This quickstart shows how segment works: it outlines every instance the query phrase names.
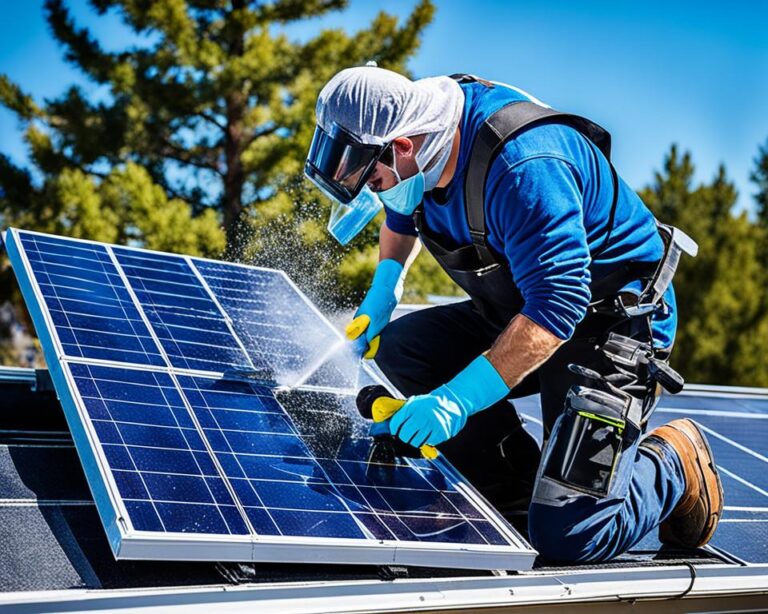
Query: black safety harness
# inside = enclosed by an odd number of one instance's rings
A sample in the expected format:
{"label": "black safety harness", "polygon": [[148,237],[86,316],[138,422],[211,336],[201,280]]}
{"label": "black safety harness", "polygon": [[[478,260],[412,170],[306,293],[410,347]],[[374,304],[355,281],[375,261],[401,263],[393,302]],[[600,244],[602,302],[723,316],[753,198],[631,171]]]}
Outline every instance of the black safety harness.
{"label": "black safety harness", "polygon": [[[545,123],[555,123],[570,126],[582,134],[604,154],[610,165],[613,193],[606,237],[597,253],[601,253],[609,244],[614,222],[618,200],[618,176],[610,160],[611,136],[607,131],[592,121],[580,116],[561,112],[535,103],[522,101],[508,104],[488,117],[480,128],[475,138],[469,159],[464,187],[464,198],[470,237],[481,261],[488,266],[499,263],[499,259],[488,246],[484,202],[486,184],[489,170],[506,143],[528,128]],[[491,83],[482,81],[471,75],[452,75],[459,83],[478,82],[493,88]]]}
{"label": "black safety harness", "polygon": [[[442,238],[430,232],[425,223],[423,209],[419,207],[413,217],[423,243],[458,285],[470,295],[484,314],[499,323],[504,324],[521,304],[519,293],[494,301],[488,294],[504,292],[499,282],[504,276],[514,285],[506,259],[497,254],[489,245],[485,213],[485,192],[489,170],[506,143],[528,129],[542,124],[555,123],[572,127],[584,136],[591,145],[592,153],[597,157],[594,147],[601,151],[609,163],[612,185],[612,199],[605,238],[600,246],[591,255],[593,260],[610,246],[619,196],[618,176],[610,160],[611,135],[595,122],[580,116],[562,112],[531,102],[521,101],[508,104],[486,118],[475,137],[469,157],[463,186],[465,213],[472,245],[458,247],[446,246]],[[612,314],[625,318],[650,313],[659,308],[683,251],[695,256],[696,244],[678,229],[657,223],[665,248],[662,258],[654,262],[630,261],[590,285],[592,300],[588,311],[592,314]],[[451,76],[460,83],[476,82],[494,88],[494,84],[465,73]],[[645,282],[639,295],[632,293],[618,294],[621,288],[638,279]],[[502,302],[510,308],[498,312]]]}
{"label": "black safety harness", "polygon": [[[578,383],[569,387],[562,415],[558,418],[545,448],[533,499],[548,505],[560,505],[584,493],[599,497],[608,496],[617,464],[625,450],[631,447],[643,431],[656,404],[659,384],[670,392],[680,392],[684,380],[667,363],[668,352],[655,350],[650,318],[656,310],[664,308],[663,297],[670,284],[683,251],[695,256],[698,246],[680,230],[656,222],[665,249],[658,262],[628,261],[590,284],[591,300],[586,317],[577,325],[572,337],[599,351],[612,366],[603,373],[575,364],[568,365]],[[527,129],[551,123],[569,126],[585,137],[598,165],[598,149],[609,162],[613,193],[603,242],[590,254],[593,261],[610,247],[618,204],[619,179],[610,159],[611,134],[590,120],[527,101],[511,102],[486,118],[474,138],[465,171],[463,189],[465,213],[472,244],[459,246],[427,227],[422,204],[413,216],[421,241],[448,274],[469,295],[479,312],[501,331],[521,310],[524,302],[506,259],[489,246],[485,212],[486,184],[490,168],[506,143]],[[460,83],[478,82],[490,88],[495,86],[470,75],[452,75]],[[640,293],[623,291],[627,285],[640,279]]]}

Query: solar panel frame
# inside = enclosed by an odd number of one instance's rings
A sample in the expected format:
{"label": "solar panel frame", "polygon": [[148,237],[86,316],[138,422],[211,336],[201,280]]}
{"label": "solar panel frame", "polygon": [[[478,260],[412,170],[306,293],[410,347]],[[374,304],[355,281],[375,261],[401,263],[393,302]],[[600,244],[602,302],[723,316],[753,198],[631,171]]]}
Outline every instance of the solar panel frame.
{"label": "solar panel frame", "polygon": [[[211,377],[224,372],[173,367],[151,323],[110,246],[96,242],[81,240],[76,242],[106,249],[156,345],[167,361],[167,365],[124,363],[99,358],[68,355],[58,335],[56,326],[25,250],[21,248],[20,233],[54,240],[73,241],[41,233],[8,229],[5,234],[6,247],[39,338],[59,397],[113,552],[119,559],[211,560],[214,551],[216,560],[421,565],[492,569],[499,568],[527,569],[531,566],[536,553],[442,458],[434,464],[484,516],[495,530],[507,540],[508,545],[484,545],[371,539],[365,540],[326,537],[204,534],[141,531],[133,527],[128,512],[76,383],[71,366],[81,364],[162,373],[173,379],[178,389],[182,389],[177,377]],[[343,337],[284,272],[232,263],[224,264],[279,275],[327,329],[331,337],[343,343]],[[252,366],[249,356],[233,327],[231,318],[194,264],[196,261],[223,264],[213,260],[180,256],[197,275],[218,307]],[[235,502],[242,509],[241,504],[207,440],[203,438],[220,475],[229,487]],[[371,380],[387,384],[374,370],[364,364],[363,369]],[[187,398],[182,394],[187,410],[201,434],[202,429]],[[120,247],[119,250],[145,254],[170,255],[131,247]],[[332,388],[334,393],[351,394],[353,389]],[[323,390],[322,386],[308,386],[305,390]]]}

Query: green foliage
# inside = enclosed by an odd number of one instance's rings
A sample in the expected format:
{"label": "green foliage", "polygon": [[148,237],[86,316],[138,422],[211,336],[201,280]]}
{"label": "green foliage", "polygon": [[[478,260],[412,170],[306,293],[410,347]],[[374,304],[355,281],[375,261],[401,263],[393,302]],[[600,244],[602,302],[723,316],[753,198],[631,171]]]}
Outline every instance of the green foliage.
{"label": "green foliage", "polygon": [[[346,8],[347,0],[274,0],[266,3],[241,0],[90,0],[95,12],[117,14],[136,35],[137,45],[118,51],[107,51],[93,33],[75,24],[64,0],[45,0],[45,12],[52,33],[67,59],[100,89],[98,98],[74,85],[57,98],[37,102],[18,85],[0,73],[0,103],[14,113],[22,126],[34,170],[19,167],[0,152],[0,223],[104,241],[124,242],[155,249],[264,261],[287,270],[318,299],[338,308],[350,296],[359,296],[367,282],[355,263],[362,264],[378,237],[372,228],[345,251],[330,242],[324,228],[329,206],[300,176],[314,125],[314,107],[319,90],[336,71],[374,59],[381,66],[405,72],[405,64],[419,46],[421,33],[431,20],[435,9],[429,0],[421,0],[405,21],[381,11],[367,27],[353,33],[328,28],[305,40],[293,40],[285,33],[290,24]],[[16,291],[6,267],[0,275],[0,302]]]}
{"label": "green foliage", "polygon": [[758,191],[755,195],[755,199],[757,206],[757,213],[758,223],[764,228],[768,229],[768,140],[764,145],[759,148],[758,155],[754,161],[755,167],[750,177],[757,187]]}
{"label": "green foliage", "polygon": [[[250,3],[243,0],[204,2],[125,0],[95,0],[91,3],[99,12],[116,11],[136,34],[148,36],[154,43],[120,53],[107,53],[89,32],[76,28],[61,0],[48,0],[46,4],[54,36],[65,45],[67,57],[98,83],[108,85],[114,101],[108,105],[92,105],[74,88],[59,103],[59,110],[72,141],[76,159],[85,163],[128,156],[146,167],[159,186],[193,204],[196,211],[209,206],[221,213],[231,255],[240,258],[246,253],[254,222],[259,222],[260,210],[273,208],[273,200],[300,175],[312,130],[314,105],[320,88],[339,69],[373,59],[390,68],[401,69],[418,45],[420,32],[430,20],[434,9],[427,0],[418,5],[404,24],[382,12],[368,28],[350,35],[338,30],[327,30],[302,43],[290,40],[283,32],[284,25],[346,7],[344,0],[278,0],[268,3]],[[186,171],[184,180],[178,181],[178,168]]]}
{"label": "green foliage", "polygon": [[655,182],[639,193],[660,220],[678,227],[690,234],[699,244],[699,255],[695,259],[683,257],[675,281],[679,313],[679,328],[672,362],[689,381],[722,384],[768,386],[768,364],[765,360],[765,351],[768,346],[768,289],[765,263],[759,256],[765,241],[765,229],[750,221],[746,214],[736,215],[733,210],[737,195],[722,166],[711,183],[693,187],[692,182],[694,168],[689,153],[680,154],[674,145],[664,162],[663,171],[656,174]]}
{"label": "green foliage", "polygon": [[193,217],[189,203],[173,198],[169,199],[164,189],[154,183],[145,168],[132,163],[113,168],[104,178],[96,178],[77,168],[65,168],[56,175],[47,178],[40,189],[31,191],[27,196],[24,207],[5,202],[4,222],[20,227],[69,236],[113,243],[128,243],[165,251],[175,251],[198,255],[218,255],[225,249],[225,241],[215,214],[211,209]]}

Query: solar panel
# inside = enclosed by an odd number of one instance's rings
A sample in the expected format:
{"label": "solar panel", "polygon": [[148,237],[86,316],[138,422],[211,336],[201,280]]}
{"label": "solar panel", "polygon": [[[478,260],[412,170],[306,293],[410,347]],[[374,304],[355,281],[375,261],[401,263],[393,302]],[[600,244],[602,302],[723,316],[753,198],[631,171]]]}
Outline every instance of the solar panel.
{"label": "solar panel", "polygon": [[[8,253],[31,314],[113,552],[119,558],[398,564],[476,568],[529,568],[536,553],[442,458],[432,461],[385,454],[368,436],[368,424],[358,415],[353,398],[359,386],[381,380],[346,351],[344,339],[281,271],[64,238],[13,229],[5,233]],[[315,375],[298,387],[287,386],[311,371]]]}

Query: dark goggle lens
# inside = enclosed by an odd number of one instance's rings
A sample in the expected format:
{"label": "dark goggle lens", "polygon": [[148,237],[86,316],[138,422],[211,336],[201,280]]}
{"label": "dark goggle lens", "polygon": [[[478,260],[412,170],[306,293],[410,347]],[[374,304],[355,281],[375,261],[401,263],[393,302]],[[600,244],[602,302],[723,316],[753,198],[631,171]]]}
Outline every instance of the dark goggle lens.
{"label": "dark goggle lens", "polygon": [[331,135],[318,126],[315,131],[308,155],[306,172],[309,178],[322,184],[335,197],[342,202],[348,202],[358,194],[367,180],[382,149],[381,146],[361,144],[344,132],[338,131]]}

